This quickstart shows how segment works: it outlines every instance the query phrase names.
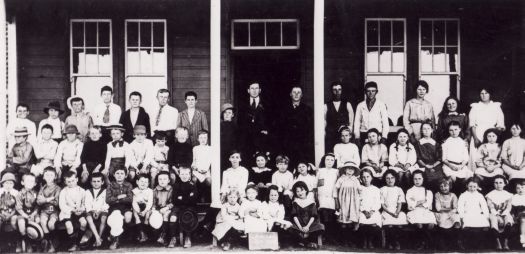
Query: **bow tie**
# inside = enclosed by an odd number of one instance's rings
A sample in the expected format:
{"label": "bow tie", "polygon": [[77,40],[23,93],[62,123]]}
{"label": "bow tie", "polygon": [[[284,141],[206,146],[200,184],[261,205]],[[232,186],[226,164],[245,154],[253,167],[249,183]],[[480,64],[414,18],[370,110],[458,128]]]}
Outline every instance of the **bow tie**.
{"label": "bow tie", "polygon": [[119,148],[120,147],[123,146],[123,142],[125,141],[122,140],[118,140],[120,141],[113,141],[111,142],[113,147],[116,147],[118,143]]}

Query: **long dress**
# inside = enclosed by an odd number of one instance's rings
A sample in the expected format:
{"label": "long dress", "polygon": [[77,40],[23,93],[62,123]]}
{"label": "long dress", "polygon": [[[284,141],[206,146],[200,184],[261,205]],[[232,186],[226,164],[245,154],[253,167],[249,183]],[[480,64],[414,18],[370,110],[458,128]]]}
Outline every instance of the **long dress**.
{"label": "long dress", "polygon": [[[381,194],[381,202],[389,212],[394,213],[397,209],[397,207],[403,203],[406,203],[405,195],[403,191],[400,187],[396,186],[391,187],[387,186],[383,186],[380,190]],[[406,215],[402,210],[399,214],[397,218],[393,216],[385,211],[383,211],[381,215],[382,215],[382,225],[407,225],[408,223]]]}
{"label": "long dress", "polygon": [[299,233],[303,233],[297,226],[294,222],[293,218],[296,217],[298,220],[301,226],[306,226],[311,218],[314,218],[314,221],[309,228],[309,232],[324,231],[325,229],[324,225],[320,223],[316,204],[308,199],[295,199],[293,203],[292,202],[292,207],[290,217],[292,220],[292,225],[291,230]]}
{"label": "long dress", "polygon": [[[433,195],[431,191],[421,187],[414,186],[408,190],[406,195],[407,205],[409,211],[407,215],[407,219],[410,224],[436,224],[436,219],[434,215],[431,210],[432,209]],[[423,201],[423,203],[419,205],[416,204],[420,201]]]}
{"label": "long dress", "polygon": [[319,208],[323,208],[335,210],[335,200],[333,196],[333,190],[338,176],[339,170],[332,168],[320,168],[317,173],[318,185],[318,192]]}
{"label": "long dress", "polygon": [[460,195],[458,202],[458,212],[463,222],[463,227],[466,228],[468,227],[475,228],[489,227],[489,211],[486,200],[481,193],[477,192],[471,192],[467,191]]}
{"label": "long dress", "polygon": [[[505,159],[509,161],[513,165],[517,166],[521,165],[525,156],[525,139],[518,137],[512,137],[504,142],[502,147],[501,158],[502,160]],[[516,170],[504,164],[502,167],[505,173],[511,179],[517,178],[524,179],[525,177],[525,168],[520,170]]]}
{"label": "long dress", "polygon": [[[418,160],[420,160],[427,165],[431,165],[442,159],[442,153],[440,144],[435,141],[436,140],[423,138],[417,142],[416,148]],[[443,174],[442,164],[440,164],[432,169],[423,168],[426,175],[426,179],[430,185],[430,189],[435,191],[439,188],[438,184],[439,180],[445,177],[444,172]]]}
{"label": "long dress", "polygon": [[[360,211],[359,224],[373,225],[374,224],[380,227],[382,226],[382,220],[380,211],[381,205],[381,196],[379,188],[373,185],[363,186],[360,193]],[[371,217],[367,218],[364,213],[365,211],[372,212]]]}
{"label": "long dress", "polygon": [[346,224],[351,223],[355,223],[359,221],[360,196],[359,195],[360,188],[362,187],[359,180],[356,176],[349,176],[345,174],[340,177],[337,181],[334,188],[334,198],[338,199],[340,206],[340,212],[338,216],[338,222]]}
{"label": "long dress", "polygon": [[436,209],[435,216],[439,227],[446,229],[452,228],[455,223],[460,223],[461,221],[459,215],[457,211],[458,204],[458,200],[457,196],[453,193],[449,193],[445,195],[439,192],[435,196],[435,205]]}

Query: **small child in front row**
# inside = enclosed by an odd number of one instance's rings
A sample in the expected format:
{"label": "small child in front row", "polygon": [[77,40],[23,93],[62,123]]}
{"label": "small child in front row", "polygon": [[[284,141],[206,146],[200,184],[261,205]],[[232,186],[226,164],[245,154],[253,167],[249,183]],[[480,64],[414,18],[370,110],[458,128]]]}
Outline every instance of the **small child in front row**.
{"label": "small child in front row", "polygon": [[[85,216],[85,190],[78,185],[78,180],[76,172],[70,170],[63,173],[63,177],[66,185],[61,191],[59,197],[59,205],[60,209],[59,220],[65,222],[66,229],[68,236],[68,244],[69,248],[68,251],[73,252],[78,250],[78,234],[82,235],[86,229],[87,223]],[[78,222],[80,226],[80,232],[75,232],[75,226]]]}
{"label": "small child in front row", "polygon": [[339,170],[340,177],[337,180],[334,187],[333,196],[335,198],[337,221],[340,225],[344,233],[337,235],[339,239],[344,241],[352,237],[347,237],[350,233],[348,229],[352,228],[352,231],[357,231],[359,225],[360,209],[360,191],[362,187],[359,178],[356,174],[358,173],[358,168],[351,162],[346,162]]}
{"label": "small child in front row", "polygon": [[398,173],[399,181],[401,188],[406,189],[410,186],[410,177],[414,170],[418,169],[416,164],[417,160],[417,154],[415,148],[409,141],[410,135],[406,129],[399,129],[397,133],[397,138],[396,142],[391,145],[389,149],[389,169],[393,169]]}
{"label": "small child in front row", "polygon": [[501,148],[498,143],[498,134],[496,129],[488,129],[484,134],[484,140],[482,145],[478,149],[478,161],[475,162],[477,167],[475,171],[475,175],[480,179],[480,184],[482,189],[482,193],[487,194],[493,186],[494,182],[494,177],[498,175],[503,175],[503,171],[501,167],[501,160],[500,158]]}
{"label": "small child in front row", "polygon": [[440,245],[445,246],[445,243],[457,242],[457,246],[461,249],[464,249],[461,239],[460,235],[461,225],[461,221],[459,215],[457,211],[458,205],[458,199],[456,195],[450,191],[450,187],[451,181],[447,178],[442,178],[439,184],[439,192],[435,194],[434,203],[435,201],[435,214],[438,228],[441,234]]}
{"label": "small child in front row", "polygon": [[283,204],[279,202],[279,194],[278,187],[274,185],[268,186],[268,201],[263,202],[264,217],[263,217],[266,221],[268,225],[268,231],[276,231],[285,230],[292,226],[290,222],[285,220],[285,210]]}
{"label": "small child in front row", "polygon": [[379,182],[388,168],[386,165],[388,162],[388,148],[382,143],[380,143],[381,135],[376,128],[372,128],[367,131],[368,142],[363,146],[361,160],[362,158],[362,167],[368,168],[372,169],[372,171],[374,178],[374,182]]}
{"label": "small child in front row", "polygon": [[172,248],[176,246],[177,240],[176,238],[177,226],[176,222],[177,220],[176,214],[173,213],[173,189],[170,180],[170,173],[166,171],[161,171],[157,176],[157,185],[154,189],[153,198],[153,208],[161,213],[163,217],[163,222],[157,242],[164,246],[167,236],[170,241],[168,247]]}
{"label": "small child in front row", "polygon": [[53,128],[50,124],[46,124],[41,127],[40,137],[34,147],[34,151],[37,162],[31,167],[31,171],[38,179],[43,173],[45,168],[49,166],[53,166],[53,162],[56,155],[58,144],[55,140],[52,139]]}
{"label": "small child in front row", "polygon": [[[114,181],[110,183],[107,189],[106,198],[106,202],[109,206],[108,213],[109,214],[108,219],[114,213],[120,213],[123,217],[123,225],[125,226],[130,224],[132,219],[132,204],[133,196],[132,191],[133,187],[130,183],[126,181],[126,169],[120,166],[113,169],[113,175]],[[118,236],[112,236],[111,243],[109,247],[112,251],[119,247],[120,235]]]}
{"label": "small child in front row", "polygon": [[231,241],[234,236],[244,231],[244,224],[242,219],[240,215],[240,207],[239,200],[240,196],[237,189],[230,189],[225,195],[224,203],[222,205],[221,210],[216,219],[216,225],[213,231],[212,230],[212,235],[217,238],[218,242],[224,251],[230,250],[231,246]]}
{"label": "small child in front row", "polygon": [[198,188],[200,193],[205,201],[209,202],[211,197],[211,176],[210,172],[211,162],[211,148],[208,144],[208,132],[204,130],[200,130],[198,134],[198,139],[199,145],[193,147],[193,162],[191,166],[193,173],[194,181]]}
{"label": "small child in front row", "polygon": [[148,238],[145,232],[145,228],[148,223],[150,213],[153,206],[153,190],[149,188],[149,177],[145,174],[139,174],[136,178],[136,182],[137,186],[132,190],[133,194],[133,199],[132,203],[133,213],[134,219],[139,231],[137,236],[137,240],[142,243],[147,241]]}
{"label": "small child in front row", "polygon": [[19,192],[16,209],[18,213],[17,219],[18,229],[22,237],[21,241],[26,243],[21,243],[22,246],[26,246],[27,249],[22,251],[32,252],[32,245],[29,239],[26,234],[26,226],[28,222],[34,222],[38,224],[40,223],[40,217],[38,216],[37,195],[38,193],[35,191],[36,179],[34,175],[30,173],[27,173],[22,176],[22,184],[23,188]]}
{"label": "small child in front row", "polygon": [[276,163],[277,171],[273,173],[272,178],[272,184],[277,186],[279,189],[280,195],[282,195],[282,201],[287,211],[290,209],[292,200],[293,193],[291,191],[293,183],[293,174],[288,170],[289,162],[289,158],[284,155],[278,155],[276,158]]}
{"label": "small child in front row", "polygon": [[431,232],[436,222],[436,218],[432,210],[433,195],[432,192],[424,187],[424,173],[420,170],[413,171],[412,177],[414,186],[407,191],[406,196],[408,210],[407,219],[410,224],[415,225],[417,235],[423,237],[423,240],[419,242],[418,250],[424,249],[431,241]]}
{"label": "small child in front row", "polygon": [[406,201],[405,194],[401,188],[396,185],[397,177],[397,173],[393,170],[387,170],[383,176],[385,184],[380,190],[381,194],[382,218],[382,222],[385,232],[386,242],[390,249],[394,248],[397,250],[401,250],[400,239],[401,232],[400,229],[408,223],[406,215],[402,210],[402,206]]}
{"label": "small child in front row", "polygon": [[373,173],[368,169],[363,169],[360,174],[363,185],[360,192],[360,207],[359,226],[363,239],[363,249],[369,248],[372,249],[374,248],[373,244],[374,240],[378,240],[381,233],[380,229],[382,226],[382,220],[380,211],[382,202],[381,201],[381,195],[380,190],[376,186],[372,185]]}
{"label": "small child in front row", "polygon": [[57,171],[59,178],[67,171],[73,171],[78,177],[78,169],[81,163],[80,157],[83,149],[83,144],[77,137],[79,133],[77,127],[74,125],[66,126],[65,131],[66,139],[61,142],[58,147],[54,161],[55,168]]}
{"label": "small child in front row", "polygon": [[[195,183],[191,181],[192,179],[192,169],[188,167],[180,167],[179,170],[179,178],[174,185],[173,190],[173,206],[174,204],[173,213],[177,218],[177,225],[179,230],[184,230],[181,226],[181,219],[183,214],[188,210],[195,211],[199,195],[198,189]],[[194,229],[186,229],[189,231],[184,231],[184,243],[179,243],[185,248],[191,247],[191,235]],[[198,224],[198,217],[191,217],[191,219],[195,220],[195,224]]]}
{"label": "small child in front row", "polygon": [[128,171],[130,181],[134,181],[136,175],[141,174],[149,174],[149,166],[153,158],[153,150],[154,146],[152,141],[146,138],[146,127],[143,125],[136,125],[133,130],[134,134],[134,140],[130,143],[129,147],[130,159]]}
{"label": "small child in front row", "polygon": [[[460,137],[461,131],[460,123],[456,121],[453,121],[448,124],[449,136],[442,145],[442,152],[443,172],[445,176],[451,178],[453,186],[456,186],[454,193],[458,194],[465,185],[465,181],[473,175],[473,173],[467,166],[470,156],[469,158],[468,146],[466,142]],[[456,182],[457,180],[461,181]]]}
{"label": "small child in front row", "polygon": [[511,205],[512,205],[511,212],[516,224],[519,226],[520,238],[520,242],[525,249],[525,180],[519,180],[516,184],[516,194],[512,196]]}
{"label": "small child in front row", "polygon": [[102,130],[100,126],[94,126],[89,129],[89,138],[84,144],[83,149],[81,155],[81,168],[82,166],[81,183],[87,185],[89,176],[94,173],[99,172],[104,172],[103,174],[107,176],[108,169],[104,168],[107,151],[107,143],[101,140],[102,134]]}
{"label": "small child in front row", "polygon": [[153,139],[155,140],[155,145],[153,148],[153,158],[151,162],[150,175],[151,182],[150,185],[153,189],[156,185],[155,181],[159,172],[164,171],[169,171],[168,161],[169,147],[166,145],[167,139],[165,132],[157,131],[154,135]]}
{"label": "small child in front row", "polygon": [[317,241],[317,237],[324,232],[325,228],[324,225],[320,223],[316,204],[312,200],[307,198],[309,191],[307,185],[303,182],[296,182],[292,188],[294,194],[294,198],[290,215],[292,222],[291,232],[295,234],[300,246],[301,245],[313,249],[318,249]]}
{"label": "small child in front row", "polygon": [[[486,233],[490,225],[489,220],[489,211],[487,203],[484,196],[479,191],[479,183],[477,178],[473,177],[467,180],[467,190],[461,194],[458,200],[458,212],[462,221],[463,233],[463,239],[475,239],[480,240],[478,233],[483,233],[483,236],[487,237]],[[473,242],[469,240],[468,248],[473,246]],[[481,237],[481,243],[487,239]]]}
{"label": "small child in front row", "polygon": [[510,213],[512,207],[511,200],[513,195],[504,189],[507,183],[506,178],[502,175],[495,175],[493,183],[495,189],[486,195],[487,203],[490,213],[489,218],[491,227],[496,237],[496,246],[497,250],[503,250],[501,249],[509,250],[508,239],[511,227],[514,223],[513,219]]}
{"label": "small child in front row", "polygon": [[256,185],[251,184],[246,187],[246,198],[242,201],[239,214],[244,221],[245,229],[245,233],[260,232],[267,232],[267,224],[263,217],[263,206],[261,201],[257,199],[258,193],[258,189]]}
{"label": "small child in front row", "polygon": [[49,166],[44,169],[43,174],[43,178],[44,184],[41,188],[38,194],[37,199],[37,203],[40,209],[40,224],[43,230],[44,235],[43,244],[43,251],[55,252],[54,239],[54,235],[50,235],[55,232],[55,225],[58,220],[59,206],[59,197],[61,189],[57,184],[57,180],[58,176],[56,171],[53,167]]}
{"label": "small child in front row", "polygon": [[[120,125],[114,125],[109,127],[110,132],[112,140],[111,142],[107,143],[107,151],[105,163],[104,168],[108,170],[108,178],[113,181],[113,178],[117,169],[123,168],[127,169],[130,164],[131,160],[131,155],[130,151],[129,144],[123,140],[124,128]],[[129,179],[129,174],[125,173],[127,176]]]}
{"label": "small child in front row", "polygon": [[104,187],[104,183],[105,179],[104,175],[100,172],[96,172],[91,175],[91,188],[86,191],[85,205],[86,209],[86,219],[88,223],[89,229],[80,241],[81,245],[88,242],[93,235],[95,239],[94,247],[100,247],[103,242],[102,238],[105,231],[107,221],[109,206],[106,201],[107,195],[107,191]]}

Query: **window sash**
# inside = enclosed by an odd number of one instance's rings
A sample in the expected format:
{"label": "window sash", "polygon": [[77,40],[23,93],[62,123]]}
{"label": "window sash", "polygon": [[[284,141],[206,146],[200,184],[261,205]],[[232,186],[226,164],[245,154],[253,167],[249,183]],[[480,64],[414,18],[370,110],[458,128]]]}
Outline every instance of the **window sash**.
{"label": "window sash", "polygon": [[[402,18],[366,18],[364,23],[365,37],[365,45],[364,49],[365,63],[365,77],[370,74],[377,75],[390,75],[394,74],[406,76],[407,57],[406,48],[407,43],[406,28],[406,19]],[[399,46],[394,44],[394,34],[394,22],[403,22],[403,45]],[[375,22],[378,24],[377,33],[377,44],[369,45],[368,38],[368,28],[369,22]],[[381,44],[381,22],[390,22],[390,43],[386,44]],[[385,49],[389,49],[390,55],[389,63],[385,63],[390,66],[389,70],[385,70],[381,68],[382,64],[382,57],[380,53]],[[368,55],[370,49],[377,49],[377,70],[371,69],[370,61]],[[396,69],[395,64],[402,60],[402,70]],[[395,57],[395,53],[402,53],[403,55],[401,59]],[[396,50],[401,50],[401,52],[396,52]]]}
{"label": "window sash", "polygon": [[[165,19],[125,19],[125,32],[124,36],[125,48],[125,72],[126,79],[129,77],[167,77],[167,25]],[[128,37],[129,31],[127,26],[131,23],[137,23],[137,40],[136,45],[132,46],[128,45]],[[149,33],[150,31],[150,43],[146,46],[142,45],[141,32],[141,24],[149,24],[150,26]],[[155,46],[155,37],[154,24],[162,24],[163,30],[162,46]],[[129,52],[137,52],[138,62],[136,64],[137,71],[135,71],[130,68],[129,57]],[[160,61],[163,61],[160,65],[164,68],[157,68],[155,62],[160,59],[153,54],[153,52],[160,53],[162,54]],[[148,57],[150,62],[150,63],[143,62],[143,57]],[[146,51],[146,55],[144,55],[144,51]],[[152,53],[147,53],[147,51],[152,52]]]}
{"label": "window sash", "polygon": [[[113,68],[112,64],[113,62],[112,27],[112,21],[109,19],[70,19],[70,78],[73,83],[75,77],[113,77]],[[86,23],[96,23],[96,46],[86,46]],[[95,50],[97,58],[96,62],[96,72],[87,72],[86,53],[89,50]],[[109,46],[99,46],[100,36],[99,23],[104,23],[108,24],[108,38]],[[82,32],[82,46],[73,46],[74,42],[74,24],[82,24],[83,27]],[[100,50],[108,51],[109,64],[105,64],[108,68],[107,72],[101,72],[100,57]],[[79,57],[79,65],[84,67],[82,71],[80,70],[75,71],[75,65],[74,57],[76,57],[74,53],[76,51],[80,53],[84,53],[83,61],[84,61],[83,65],[80,65],[81,57]],[[82,49],[82,52],[78,51]]]}
{"label": "window sash", "polygon": [[[426,75],[456,75],[460,76],[461,71],[460,70],[461,62],[460,58],[461,54],[460,49],[461,42],[460,21],[458,18],[423,18],[419,20],[419,36],[418,34],[419,42],[418,50],[419,60],[419,76]],[[444,33],[443,43],[435,44],[434,31],[434,24],[437,22],[444,22]],[[448,38],[447,27],[450,22],[456,22],[457,40],[457,44],[451,45],[447,44]],[[430,22],[431,26],[431,32],[432,38],[430,39],[432,43],[423,45],[422,37],[424,32],[422,29],[423,22]],[[438,49],[442,49],[444,52],[443,62],[445,70],[441,70],[435,66],[436,61],[440,61],[440,59],[435,60],[436,54],[434,53]],[[429,58],[430,56],[430,68],[422,65],[427,63],[423,58],[422,50],[430,48]],[[451,49],[456,51],[457,58],[450,60],[448,53]],[[450,70],[448,64],[451,61],[456,61],[455,70]]]}
{"label": "window sash", "polygon": [[[290,49],[300,49],[300,23],[298,19],[233,19],[231,23],[231,49],[236,50],[267,50]],[[247,45],[236,45],[235,38],[235,24],[247,24]],[[253,45],[251,26],[257,24],[263,24],[263,36],[264,45]],[[268,28],[269,24],[275,24],[275,23],[279,24],[279,45],[269,45]],[[285,36],[283,24],[294,24],[296,31],[294,35],[295,39],[295,45],[286,45],[284,40]]]}

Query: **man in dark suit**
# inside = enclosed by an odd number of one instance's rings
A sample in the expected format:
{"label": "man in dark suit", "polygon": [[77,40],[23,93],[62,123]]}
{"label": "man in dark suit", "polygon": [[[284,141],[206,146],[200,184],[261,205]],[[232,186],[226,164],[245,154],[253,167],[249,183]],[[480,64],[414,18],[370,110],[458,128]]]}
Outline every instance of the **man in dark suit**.
{"label": "man in dark suit", "polygon": [[150,119],[148,113],[140,106],[141,102],[142,96],[139,92],[135,91],[129,94],[129,100],[131,107],[122,114],[119,121],[123,126],[125,130],[124,136],[124,140],[129,143],[134,140],[133,134],[133,130],[134,126],[138,125],[142,125],[146,127],[146,132],[148,139],[150,136]]}
{"label": "man in dark suit", "polygon": [[352,132],[354,116],[354,112],[351,104],[346,100],[342,98],[342,83],[338,81],[331,84],[332,96],[332,101],[327,102],[324,106],[325,124],[325,152],[333,152],[334,145],[340,142],[340,138],[339,129],[342,126],[347,126]]}
{"label": "man in dark suit", "polygon": [[302,88],[296,85],[292,87],[290,94],[291,102],[282,109],[277,127],[280,130],[279,141],[281,145],[281,151],[290,158],[290,169],[294,168],[299,160],[303,159],[313,163],[314,159],[313,144],[314,144],[313,125],[313,110],[307,105],[302,102]]}
{"label": "man in dark suit", "polygon": [[244,143],[242,146],[242,151],[245,157],[248,158],[252,156],[257,152],[269,152],[270,148],[269,127],[269,123],[267,118],[268,110],[267,105],[262,102],[260,95],[262,91],[259,83],[251,83],[248,88],[247,91],[250,96],[248,102],[241,103],[238,108],[239,109],[238,114],[239,114],[238,123],[244,137],[243,139]]}

